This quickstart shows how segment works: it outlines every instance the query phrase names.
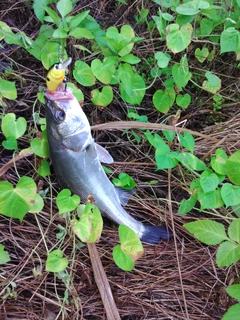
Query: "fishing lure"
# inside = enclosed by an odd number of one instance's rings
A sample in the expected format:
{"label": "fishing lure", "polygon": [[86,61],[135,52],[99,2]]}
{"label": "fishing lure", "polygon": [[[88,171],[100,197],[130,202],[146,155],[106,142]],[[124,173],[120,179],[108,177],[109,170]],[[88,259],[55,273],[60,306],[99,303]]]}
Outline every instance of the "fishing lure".
{"label": "fishing lure", "polygon": [[59,86],[65,79],[65,74],[67,66],[72,62],[72,58],[70,57],[65,61],[61,63],[56,64],[49,70],[47,74],[46,81],[47,89],[50,91],[56,91]]}

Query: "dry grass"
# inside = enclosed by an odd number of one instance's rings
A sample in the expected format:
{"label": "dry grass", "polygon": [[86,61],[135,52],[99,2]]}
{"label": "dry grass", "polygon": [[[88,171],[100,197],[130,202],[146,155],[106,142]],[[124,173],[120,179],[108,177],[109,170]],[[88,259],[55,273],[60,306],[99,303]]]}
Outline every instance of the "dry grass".
{"label": "dry grass", "polygon": [[[131,201],[127,210],[138,219],[157,225],[162,221],[174,232],[174,238],[156,245],[145,245],[145,255],[137,262],[133,272],[123,272],[116,267],[112,260],[111,251],[117,241],[117,227],[106,220],[102,237],[97,247],[122,320],[151,320],[182,319],[201,320],[220,319],[228,307],[232,303],[225,292],[225,287],[232,283],[238,276],[238,265],[227,268],[217,268],[215,260],[216,247],[205,246],[189,235],[183,227],[184,223],[206,216],[197,212],[185,216],[177,215],[178,203],[187,195],[185,188],[190,182],[192,177],[182,172],[180,166],[172,171],[170,176],[168,172],[156,172],[153,163],[153,153],[146,142],[138,145],[132,137],[122,136],[122,131],[99,131],[94,133],[96,140],[107,147],[116,162],[110,166],[115,176],[122,171],[129,173],[138,183],[137,193]],[[28,213],[23,222],[0,216],[0,241],[11,256],[11,262],[0,266],[0,320],[27,319],[45,320],[62,319],[88,319],[94,320],[105,319],[105,313],[95,281],[87,248],[78,249],[76,245],[77,241],[71,231],[68,220],[61,218],[58,214],[49,192],[45,201],[45,208],[36,216]],[[240,121],[239,105],[230,102],[217,113],[212,112],[210,103],[201,91],[195,99],[203,98],[203,103],[197,107],[193,106],[181,117],[187,119],[187,127],[218,139],[218,142],[200,137],[196,139],[196,155],[203,158],[211,156],[219,146],[224,148],[229,155],[240,148]],[[32,109],[40,84],[44,85],[44,72],[41,65],[19,48],[6,46],[3,51],[2,60],[12,61],[17,74],[26,78],[25,83],[15,78],[18,89],[18,100],[13,102],[7,101],[7,107],[3,112],[15,112],[17,116],[23,115],[28,121],[29,132],[34,132]],[[5,2],[0,12],[0,20],[11,21],[30,36],[34,36],[38,23],[26,7],[25,0],[18,2],[11,6]],[[107,110],[101,111],[91,106],[87,98],[85,110],[92,124],[126,119],[126,105],[115,101]],[[68,278],[65,282],[45,270],[47,251],[59,247],[69,259]],[[128,12],[124,12],[122,6],[118,15],[111,16],[111,1],[88,5],[96,19],[112,19],[109,23],[118,25],[128,21],[139,3],[134,1]],[[57,187],[54,175],[50,181],[37,177],[35,170],[35,158],[33,156],[20,160],[17,164],[18,174],[32,176],[42,189],[50,188],[55,196]],[[223,93],[235,100],[239,84],[234,78],[237,73],[236,69],[229,71],[231,61],[224,61],[219,59],[219,73],[226,75]],[[151,101],[146,98],[142,107],[137,109],[139,113],[148,115],[150,122],[160,122],[164,119],[152,108]],[[2,178],[14,183],[18,180],[14,167],[10,167]],[[11,159],[11,153],[1,148],[1,167]],[[64,241],[55,239],[60,225],[67,229]],[[208,125],[209,116],[218,117],[219,113],[224,121],[215,125]],[[138,46],[138,53],[143,56],[153,47]],[[25,138],[20,141],[20,149],[28,146],[29,140]],[[34,110],[43,113],[43,107],[38,103]],[[64,294],[67,287],[69,297],[64,301]],[[219,217],[226,214],[224,209],[219,212]],[[171,190],[171,203],[166,200],[169,194]],[[156,180],[158,184],[150,185],[150,180]],[[86,98],[90,92],[85,92]]]}

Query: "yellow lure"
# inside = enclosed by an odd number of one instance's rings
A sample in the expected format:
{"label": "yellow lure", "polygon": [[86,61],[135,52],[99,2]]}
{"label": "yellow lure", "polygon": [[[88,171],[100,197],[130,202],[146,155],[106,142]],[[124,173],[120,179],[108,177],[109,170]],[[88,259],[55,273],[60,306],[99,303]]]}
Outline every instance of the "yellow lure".
{"label": "yellow lure", "polygon": [[68,65],[72,62],[72,58],[71,57],[62,63],[56,64],[49,70],[47,74],[46,81],[47,88],[49,91],[53,91],[57,90],[58,86],[64,81],[65,77],[65,72]]}

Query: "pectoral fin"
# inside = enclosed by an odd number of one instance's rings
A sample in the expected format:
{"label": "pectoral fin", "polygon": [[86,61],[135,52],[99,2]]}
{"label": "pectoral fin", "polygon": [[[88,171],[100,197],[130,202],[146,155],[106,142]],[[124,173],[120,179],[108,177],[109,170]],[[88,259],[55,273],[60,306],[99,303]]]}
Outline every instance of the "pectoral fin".
{"label": "pectoral fin", "polygon": [[112,157],[106,149],[99,145],[100,144],[95,143],[95,146],[98,157],[101,163],[102,162],[108,164],[110,164],[114,162],[113,158]]}

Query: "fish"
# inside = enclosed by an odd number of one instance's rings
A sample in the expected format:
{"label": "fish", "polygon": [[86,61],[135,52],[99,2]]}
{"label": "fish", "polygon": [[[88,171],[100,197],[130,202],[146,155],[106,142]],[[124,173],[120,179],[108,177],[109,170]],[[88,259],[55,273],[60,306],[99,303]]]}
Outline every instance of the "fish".
{"label": "fish", "polygon": [[94,200],[94,204],[98,207],[102,215],[113,221],[118,225],[122,224],[127,226],[137,234],[141,241],[154,244],[158,243],[163,239],[167,239],[171,236],[171,232],[167,230],[165,226],[155,226],[138,221],[131,216],[123,207],[127,202],[130,196],[128,192],[120,188],[115,187],[106,175],[101,163],[111,164],[114,160],[107,150],[95,142],[92,136],[89,122],[81,106],[68,88],[66,93],[60,92],[59,95],[45,92],[46,102],[46,122],[47,134],[50,152],[50,156],[55,173],[60,183],[61,187],[69,189],[72,193],[80,196],[82,202],[87,202],[90,195]]}

